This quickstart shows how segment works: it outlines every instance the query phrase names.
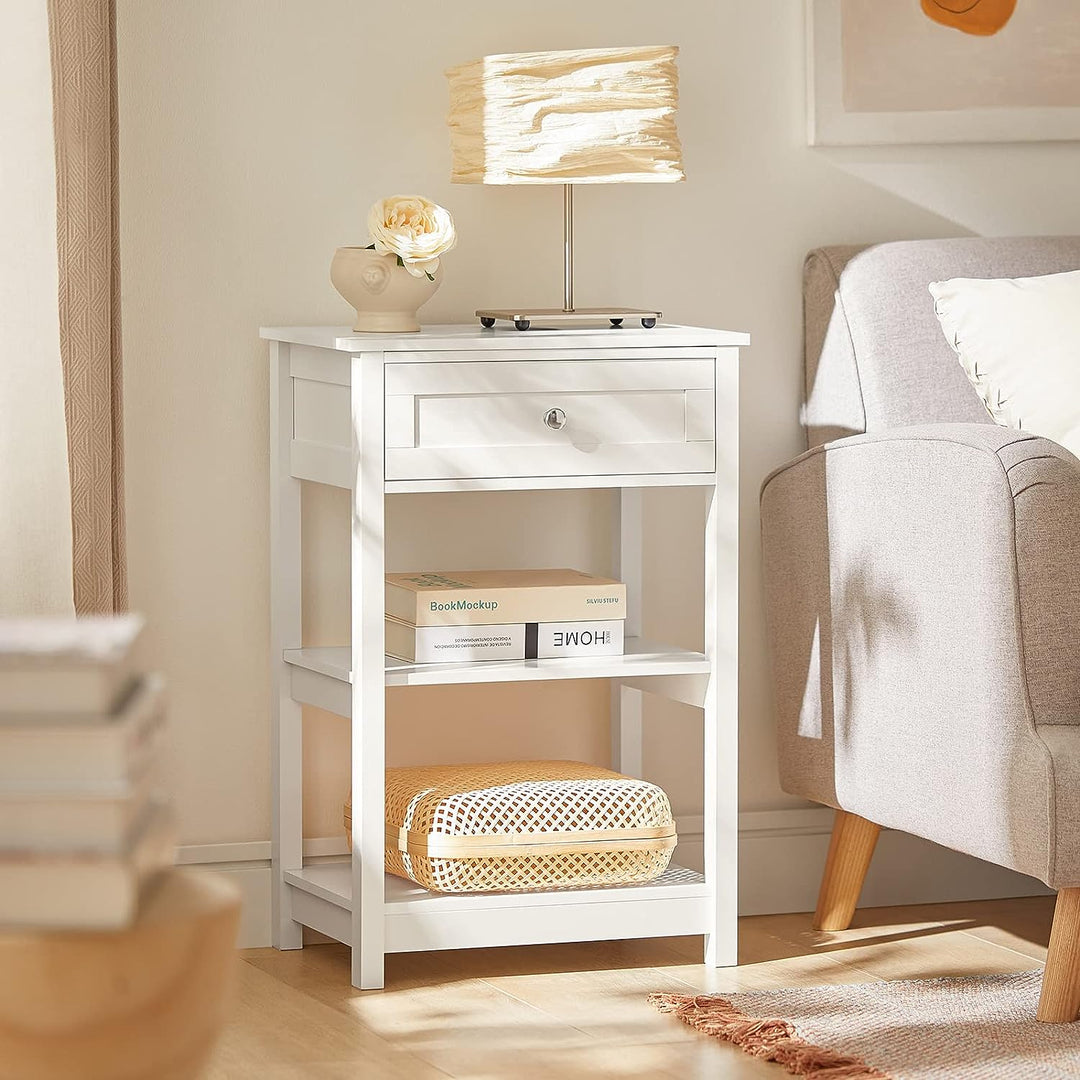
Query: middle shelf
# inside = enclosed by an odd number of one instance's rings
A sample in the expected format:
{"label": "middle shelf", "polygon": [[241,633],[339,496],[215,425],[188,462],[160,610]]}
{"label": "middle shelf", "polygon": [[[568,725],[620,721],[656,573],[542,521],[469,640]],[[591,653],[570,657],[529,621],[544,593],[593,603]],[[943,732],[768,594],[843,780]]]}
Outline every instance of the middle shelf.
{"label": "middle shelf", "polygon": [[[588,658],[558,658],[534,660],[504,660],[443,664],[416,664],[385,657],[384,675],[386,687],[603,678],[626,680],[654,677],[688,676],[701,681],[702,690],[710,671],[710,661],[703,653],[656,643],[637,637],[627,637],[623,655]],[[351,651],[348,645],[284,650],[284,659],[291,669],[291,694],[295,701],[316,706],[345,717],[351,715]]]}

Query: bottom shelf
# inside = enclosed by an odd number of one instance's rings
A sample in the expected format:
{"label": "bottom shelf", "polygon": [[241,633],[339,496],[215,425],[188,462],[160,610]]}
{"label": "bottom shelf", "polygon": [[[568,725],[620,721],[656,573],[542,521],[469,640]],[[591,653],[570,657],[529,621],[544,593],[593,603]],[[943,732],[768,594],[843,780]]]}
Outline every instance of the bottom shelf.
{"label": "bottom shelf", "polygon": [[[385,949],[387,953],[575,941],[689,935],[710,932],[710,897],[703,875],[674,865],[655,881],[636,885],[537,892],[450,895],[433,893],[392,875],[385,876]],[[300,870],[286,872],[285,881],[291,886],[293,919],[349,945],[352,937],[351,866],[349,858],[309,865]]]}

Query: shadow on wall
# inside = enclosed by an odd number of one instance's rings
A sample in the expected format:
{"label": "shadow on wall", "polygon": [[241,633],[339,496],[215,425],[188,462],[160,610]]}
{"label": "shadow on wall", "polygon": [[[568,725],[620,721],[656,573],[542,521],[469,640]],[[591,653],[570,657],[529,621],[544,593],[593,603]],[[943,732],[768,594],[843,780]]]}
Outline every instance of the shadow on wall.
{"label": "shadow on wall", "polygon": [[957,234],[988,236],[1012,234],[1051,235],[1080,231],[1080,205],[1075,197],[1075,178],[1080,172],[1080,143],[1044,142],[1040,143],[957,144],[890,147],[815,148],[814,153],[848,175],[953,223]]}

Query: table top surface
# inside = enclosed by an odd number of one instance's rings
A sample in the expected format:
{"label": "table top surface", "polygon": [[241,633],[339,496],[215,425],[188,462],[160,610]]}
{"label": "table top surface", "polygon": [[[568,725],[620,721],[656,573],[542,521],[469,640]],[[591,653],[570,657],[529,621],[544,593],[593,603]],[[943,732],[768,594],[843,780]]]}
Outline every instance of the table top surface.
{"label": "table top surface", "polygon": [[602,326],[587,328],[534,329],[520,331],[508,326],[484,328],[477,323],[426,326],[413,333],[356,333],[344,326],[322,326],[261,327],[260,337],[267,340],[334,350],[349,353],[376,352],[420,352],[462,350],[512,350],[516,352],[569,347],[594,348],[639,348],[673,346],[742,347],[750,344],[749,333],[660,323],[652,329]]}

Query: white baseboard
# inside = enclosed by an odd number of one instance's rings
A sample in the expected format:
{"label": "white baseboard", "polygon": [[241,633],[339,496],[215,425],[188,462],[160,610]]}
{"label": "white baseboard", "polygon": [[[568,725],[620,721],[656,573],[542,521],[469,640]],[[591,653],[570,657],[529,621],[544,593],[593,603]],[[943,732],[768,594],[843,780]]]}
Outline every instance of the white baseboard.
{"label": "white baseboard", "polygon": [[[833,811],[824,807],[776,811],[746,812],[739,814],[740,858],[739,910],[742,915],[813,911],[832,827]],[[860,905],[870,907],[1040,895],[1052,893],[1042,882],[904,833],[887,830],[881,834],[860,899]]]}
{"label": "white baseboard", "polygon": [[[742,915],[811,911],[814,907],[832,825],[832,810],[812,807],[786,810],[742,812],[739,816],[739,908]],[[999,898],[1050,893],[1041,882],[902,833],[886,831],[881,835],[861,899],[862,907]],[[241,890],[244,902],[237,947],[262,947],[270,945],[270,841],[185,846],[177,852],[180,865],[199,866],[228,874]],[[687,815],[678,817],[678,862],[696,870],[702,867],[702,816]],[[347,854],[344,837],[305,839],[304,854],[309,857]]]}
{"label": "white baseboard", "polygon": [[[211,870],[226,875],[239,889],[242,899],[242,909],[237,941],[237,948],[269,947],[271,943],[271,841],[252,841],[248,842],[181,846],[177,853],[177,865]],[[331,838],[316,838],[303,841],[305,857],[344,855],[348,852],[344,836]]]}

